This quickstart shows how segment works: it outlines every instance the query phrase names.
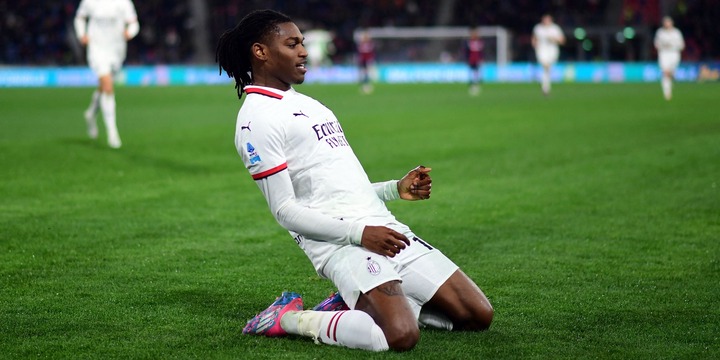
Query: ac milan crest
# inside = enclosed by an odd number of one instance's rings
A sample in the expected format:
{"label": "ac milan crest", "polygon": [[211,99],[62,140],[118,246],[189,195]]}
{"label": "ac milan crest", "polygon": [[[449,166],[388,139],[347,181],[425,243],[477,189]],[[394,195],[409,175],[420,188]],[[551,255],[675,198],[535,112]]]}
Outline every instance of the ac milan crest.
{"label": "ac milan crest", "polygon": [[379,263],[369,257],[367,259],[367,263],[366,267],[368,271],[371,275],[377,275],[381,272],[381,268]]}

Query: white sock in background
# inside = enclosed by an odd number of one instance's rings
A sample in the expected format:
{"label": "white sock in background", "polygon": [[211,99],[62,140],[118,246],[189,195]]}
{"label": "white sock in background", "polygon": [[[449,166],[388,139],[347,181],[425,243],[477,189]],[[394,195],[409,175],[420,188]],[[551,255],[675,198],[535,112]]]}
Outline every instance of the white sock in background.
{"label": "white sock in background", "polygon": [[661,82],[663,93],[664,96],[666,100],[670,100],[672,96],[672,79],[668,77],[664,76],[663,75]]}
{"label": "white sock in background", "polygon": [[543,93],[546,94],[546,95],[550,93],[551,87],[551,80],[550,71],[545,69],[543,69],[541,84]]}
{"label": "white sock in background", "polygon": [[291,334],[307,336],[326,344],[336,345],[359,349],[374,351],[384,351],[389,349],[384,333],[367,313],[357,310],[328,312],[312,311],[287,312],[281,319],[281,325],[284,330]]}
{"label": "white sock in background", "polygon": [[101,95],[100,91],[96,89],[93,93],[91,99],[89,106],[86,111],[86,114],[88,114],[91,116],[95,116],[97,112],[99,104],[100,95]]}
{"label": "white sock in background", "polygon": [[98,131],[96,119],[96,116],[99,104],[100,94],[99,90],[96,89],[92,94],[91,101],[89,106],[84,113],[84,117],[86,121],[88,134],[89,138],[96,139],[98,136]]}
{"label": "white sock in background", "polygon": [[116,124],[116,103],[114,94],[104,93],[100,95],[100,106],[103,116],[104,123],[107,131],[108,143],[111,148],[120,148],[122,144],[119,135]]}

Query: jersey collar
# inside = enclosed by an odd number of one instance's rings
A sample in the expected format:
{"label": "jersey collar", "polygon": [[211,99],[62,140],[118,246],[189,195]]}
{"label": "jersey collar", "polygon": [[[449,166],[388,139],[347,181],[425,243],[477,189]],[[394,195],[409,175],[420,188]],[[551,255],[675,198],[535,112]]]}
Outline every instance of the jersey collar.
{"label": "jersey collar", "polygon": [[247,94],[257,94],[277,99],[283,99],[285,92],[274,88],[253,85],[245,86],[243,91]]}

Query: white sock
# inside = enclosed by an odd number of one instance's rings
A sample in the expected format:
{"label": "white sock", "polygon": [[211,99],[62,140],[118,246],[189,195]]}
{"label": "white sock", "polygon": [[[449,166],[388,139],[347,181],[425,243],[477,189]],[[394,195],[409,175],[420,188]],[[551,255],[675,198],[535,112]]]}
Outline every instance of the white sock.
{"label": "white sock", "polygon": [[102,111],[104,123],[107,131],[108,142],[111,147],[118,148],[122,146],[116,124],[116,103],[114,94],[104,93],[100,95],[100,107]]}
{"label": "white sock", "polygon": [[669,100],[671,98],[672,94],[672,82],[671,78],[664,76],[663,75],[661,82],[663,93],[665,98]]}
{"label": "white sock", "polygon": [[92,95],[90,104],[86,111],[86,117],[90,117],[94,116],[97,112],[99,103],[100,95],[101,95],[100,91],[96,89],[93,93]]}
{"label": "white sock", "polygon": [[352,348],[375,351],[384,351],[389,349],[385,336],[382,330],[366,312],[356,310],[330,312],[310,311],[288,312],[281,319],[281,325],[284,330],[291,334],[307,336],[326,344],[343,346]]}
{"label": "white sock", "polygon": [[551,86],[551,75],[549,70],[544,69],[542,75],[541,81],[542,91],[546,94],[550,92]]}
{"label": "white sock", "polygon": [[100,94],[99,90],[96,89],[92,94],[91,101],[89,106],[84,113],[84,117],[86,121],[88,134],[90,138],[95,139],[98,137],[98,130],[96,116],[99,104]]}
{"label": "white sock", "polygon": [[426,309],[422,308],[418,318],[418,322],[423,326],[426,326],[438,329],[451,331],[453,328],[453,324],[451,320],[441,313]]}

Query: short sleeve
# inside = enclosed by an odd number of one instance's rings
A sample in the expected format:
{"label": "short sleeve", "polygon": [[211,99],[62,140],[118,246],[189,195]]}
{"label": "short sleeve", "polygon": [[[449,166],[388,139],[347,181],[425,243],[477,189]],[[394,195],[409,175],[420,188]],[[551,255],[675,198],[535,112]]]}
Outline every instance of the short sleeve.
{"label": "short sleeve", "polygon": [[126,4],[125,15],[125,19],[124,17],[125,22],[132,22],[137,21],[137,13],[133,3],[131,0],[127,0]]}
{"label": "short sleeve", "polygon": [[89,15],[88,3],[86,0],[82,0],[79,4],[78,9],[76,13],[76,17],[85,18],[87,18]]}
{"label": "short sleeve", "polygon": [[258,180],[265,178],[284,170],[287,169],[287,161],[285,151],[285,132],[282,120],[277,118],[252,116],[247,116],[241,111],[238,116],[238,126],[236,138],[236,147],[253,179]]}

